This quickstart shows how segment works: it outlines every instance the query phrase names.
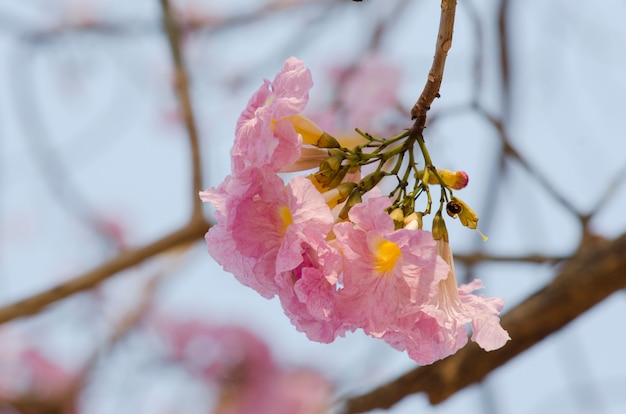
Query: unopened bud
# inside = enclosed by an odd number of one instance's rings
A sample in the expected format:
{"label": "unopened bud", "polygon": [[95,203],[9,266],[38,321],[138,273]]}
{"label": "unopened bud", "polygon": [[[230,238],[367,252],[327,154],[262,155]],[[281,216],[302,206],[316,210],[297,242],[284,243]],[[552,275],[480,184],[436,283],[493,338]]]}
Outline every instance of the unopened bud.
{"label": "unopened bud", "polygon": [[421,229],[423,224],[422,221],[422,213],[414,212],[404,218],[404,228],[414,230]]}
{"label": "unopened bud", "polygon": [[385,177],[385,173],[382,171],[376,171],[363,178],[359,184],[360,190],[361,188],[362,193],[366,193],[372,189]]}
{"label": "unopened bud", "polygon": [[340,170],[344,157],[342,154],[337,154],[329,157],[323,161],[320,165],[320,170],[324,175],[329,176],[336,172]]}
{"label": "unopened bud", "polygon": [[[469,178],[466,172],[462,171],[453,171],[442,169],[436,169],[439,176],[448,187],[455,190],[459,190],[464,188],[468,185]],[[423,178],[427,178],[429,184],[439,185],[440,183],[437,177],[433,174],[425,174],[422,170],[420,175]]]}
{"label": "unopened bud", "polygon": [[317,147],[322,148],[340,148],[340,143],[333,137],[324,131],[323,133],[320,137],[316,145]]}
{"label": "unopened bud", "polygon": [[348,169],[347,167],[343,167],[328,179],[327,183],[326,183],[328,188],[334,188],[341,184],[343,181],[347,173]]}
{"label": "unopened bud", "polygon": [[327,205],[332,208],[346,200],[347,198],[354,189],[356,187],[356,183],[346,182],[335,187],[330,190],[323,193],[324,198]]}
{"label": "unopened bud", "polygon": [[404,223],[404,216],[403,212],[401,208],[396,208],[389,213],[390,216],[394,222],[395,229],[399,229],[403,227]]}
{"label": "unopened bud", "polygon": [[341,220],[348,220],[348,214],[351,208],[357,204],[362,203],[361,193],[356,187],[351,193],[348,198],[346,203],[340,212],[338,216]]}
{"label": "unopened bud", "polygon": [[443,218],[440,211],[435,214],[433,220],[432,229],[433,239],[438,240],[442,239],[446,242],[449,242],[448,232]]}

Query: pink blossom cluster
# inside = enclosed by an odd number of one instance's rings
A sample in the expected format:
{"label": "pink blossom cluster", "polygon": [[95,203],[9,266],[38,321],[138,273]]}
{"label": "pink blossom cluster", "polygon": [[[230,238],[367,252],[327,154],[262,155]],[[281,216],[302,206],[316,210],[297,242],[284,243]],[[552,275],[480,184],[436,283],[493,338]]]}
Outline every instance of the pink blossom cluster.
{"label": "pink blossom cluster", "polygon": [[237,122],[232,158],[232,173],[217,187],[201,192],[200,198],[214,206],[216,223],[205,236],[210,255],[243,284],[254,289],[266,298],[278,297],[290,321],[311,340],[328,343],[350,331],[360,328],[367,334],[384,340],[397,349],[404,350],[418,363],[427,364],[456,352],[467,342],[467,323],[472,325],[472,339],[486,350],[498,349],[510,338],[499,324],[498,314],[502,308],[502,299],[487,299],[470,292],[481,287],[480,281],[457,287],[449,245],[441,240],[435,241],[430,232],[409,226],[397,229],[387,210],[392,204],[388,197],[372,196],[351,208],[347,222],[337,219],[337,208],[330,200],[333,191],[321,193],[309,177],[295,176],[286,183],[277,173],[296,170],[293,166],[310,156],[308,140],[294,120],[305,108],[313,82],[309,71],[302,62],[293,57],[288,59],[273,81],[266,80],[253,96]]}
{"label": "pink blossom cluster", "polygon": [[75,398],[76,388],[80,379],[80,373],[71,371],[59,364],[35,346],[27,341],[22,333],[4,328],[0,333],[0,342],[2,346],[0,352],[0,412],[5,412],[3,408],[12,412],[11,407],[19,408],[29,402],[33,405],[46,406],[58,413],[67,414],[75,414],[79,412],[78,406]]}
{"label": "pink blossom cluster", "polygon": [[253,414],[257,413],[302,414],[327,412],[331,401],[332,385],[318,373],[304,368],[286,369],[279,366],[273,358],[267,345],[249,331],[235,326],[217,326],[194,320],[187,321],[170,321],[158,327],[172,357],[178,362],[186,366],[202,381],[216,390],[216,401],[211,412],[215,414]]}

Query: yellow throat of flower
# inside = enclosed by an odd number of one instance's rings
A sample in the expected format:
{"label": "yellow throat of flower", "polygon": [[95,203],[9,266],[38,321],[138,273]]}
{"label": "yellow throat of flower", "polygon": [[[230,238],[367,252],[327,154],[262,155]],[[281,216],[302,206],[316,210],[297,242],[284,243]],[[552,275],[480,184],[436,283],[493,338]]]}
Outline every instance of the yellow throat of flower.
{"label": "yellow throat of flower", "polygon": [[279,207],[278,214],[281,219],[282,219],[283,227],[283,232],[285,232],[288,226],[293,223],[293,218],[290,211],[288,206],[286,205],[282,205],[284,206]]}
{"label": "yellow throat of flower", "polygon": [[393,269],[397,260],[402,254],[401,250],[396,243],[387,240],[383,240],[375,246],[374,255],[374,270],[380,273],[387,273]]}

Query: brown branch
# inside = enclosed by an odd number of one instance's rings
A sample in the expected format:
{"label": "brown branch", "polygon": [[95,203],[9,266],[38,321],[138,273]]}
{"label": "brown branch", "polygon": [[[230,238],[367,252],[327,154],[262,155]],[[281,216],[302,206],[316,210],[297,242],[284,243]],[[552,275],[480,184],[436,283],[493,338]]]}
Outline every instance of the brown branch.
{"label": "brown branch", "polygon": [[430,71],[424,89],[415,104],[411,110],[411,115],[415,122],[413,128],[413,132],[416,136],[420,136],[425,126],[427,113],[433,101],[439,94],[447,54],[452,45],[452,38],[456,7],[456,0],[442,0],[441,5],[441,14],[435,53]]}
{"label": "brown branch", "polygon": [[516,255],[508,256],[500,255],[496,256],[479,252],[468,254],[454,254],[455,261],[458,261],[467,265],[473,265],[479,263],[486,262],[509,263],[513,262],[542,264],[543,263],[554,264],[568,259],[568,257],[562,256],[549,256],[537,254],[523,255]]}
{"label": "brown branch", "polygon": [[166,31],[170,50],[173,60],[176,78],[176,84],[175,84],[177,95],[189,138],[191,148],[192,164],[192,192],[193,208],[192,213],[194,217],[202,215],[202,209],[201,202],[198,195],[202,188],[201,180],[202,176],[198,134],[193,111],[189,89],[189,82],[180,46],[180,32],[176,22],[168,0],[160,0],[162,10],[163,14],[162,19],[163,25]]}
{"label": "brown branch", "polygon": [[431,403],[436,404],[444,401],[458,391],[481,380],[491,372],[551,334],[557,331],[577,317],[615,292],[626,287],[626,234],[616,240],[584,248],[567,262],[552,282],[503,316],[502,325],[509,333],[512,340],[501,349],[487,353],[478,347],[475,343],[471,343],[454,355],[431,365],[418,368],[366,394],[348,399],[345,413],[355,413],[367,411],[377,408],[388,408],[410,394],[422,392],[427,394]]}
{"label": "brown branch", "polygon": [[86,273],[43,292],[9,305],[0,307],[0,324],[17,318],[36,314],[50,304],[82,291],[93,288],[103,281],[121,271],[136,265],[149,258],[171,249],[176,248],[195,241],[204,235],[210,225],[202,216],[197,216],[187,225],[148,245],[136,249],[124,251],[112,260]]}

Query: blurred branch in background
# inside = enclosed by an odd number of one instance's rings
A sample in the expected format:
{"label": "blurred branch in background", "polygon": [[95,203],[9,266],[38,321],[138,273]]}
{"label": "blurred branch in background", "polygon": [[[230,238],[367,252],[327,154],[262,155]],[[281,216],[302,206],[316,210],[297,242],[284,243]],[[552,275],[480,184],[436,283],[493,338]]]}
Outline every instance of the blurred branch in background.
{"label": "blurred branch in background", "polygon": [[194,242],[204,234],[210,226],[202,214],[201,205],[198,194],[201,189],[201,172],[198,134],[194,119],[189,90],[189,83],[180,49],[178,28],[167,0],[161,0],[163,11],[163,24],[168,37],[168,42],[174,62],[176,77],[176,88],[190,143],[190,147],[192,171],[192,190],[191,194],[193,207],[190,219],[187,225],[152,243],[142,247],[123,251],[118,256],[93,270],[54,287],[49,290],[9,305],[0,307],[0,323],[24,316],[36,314],[50,304],[79,292],[92,288],[119,272],[142,262],[147,259],[169,250],[183,247]]}

